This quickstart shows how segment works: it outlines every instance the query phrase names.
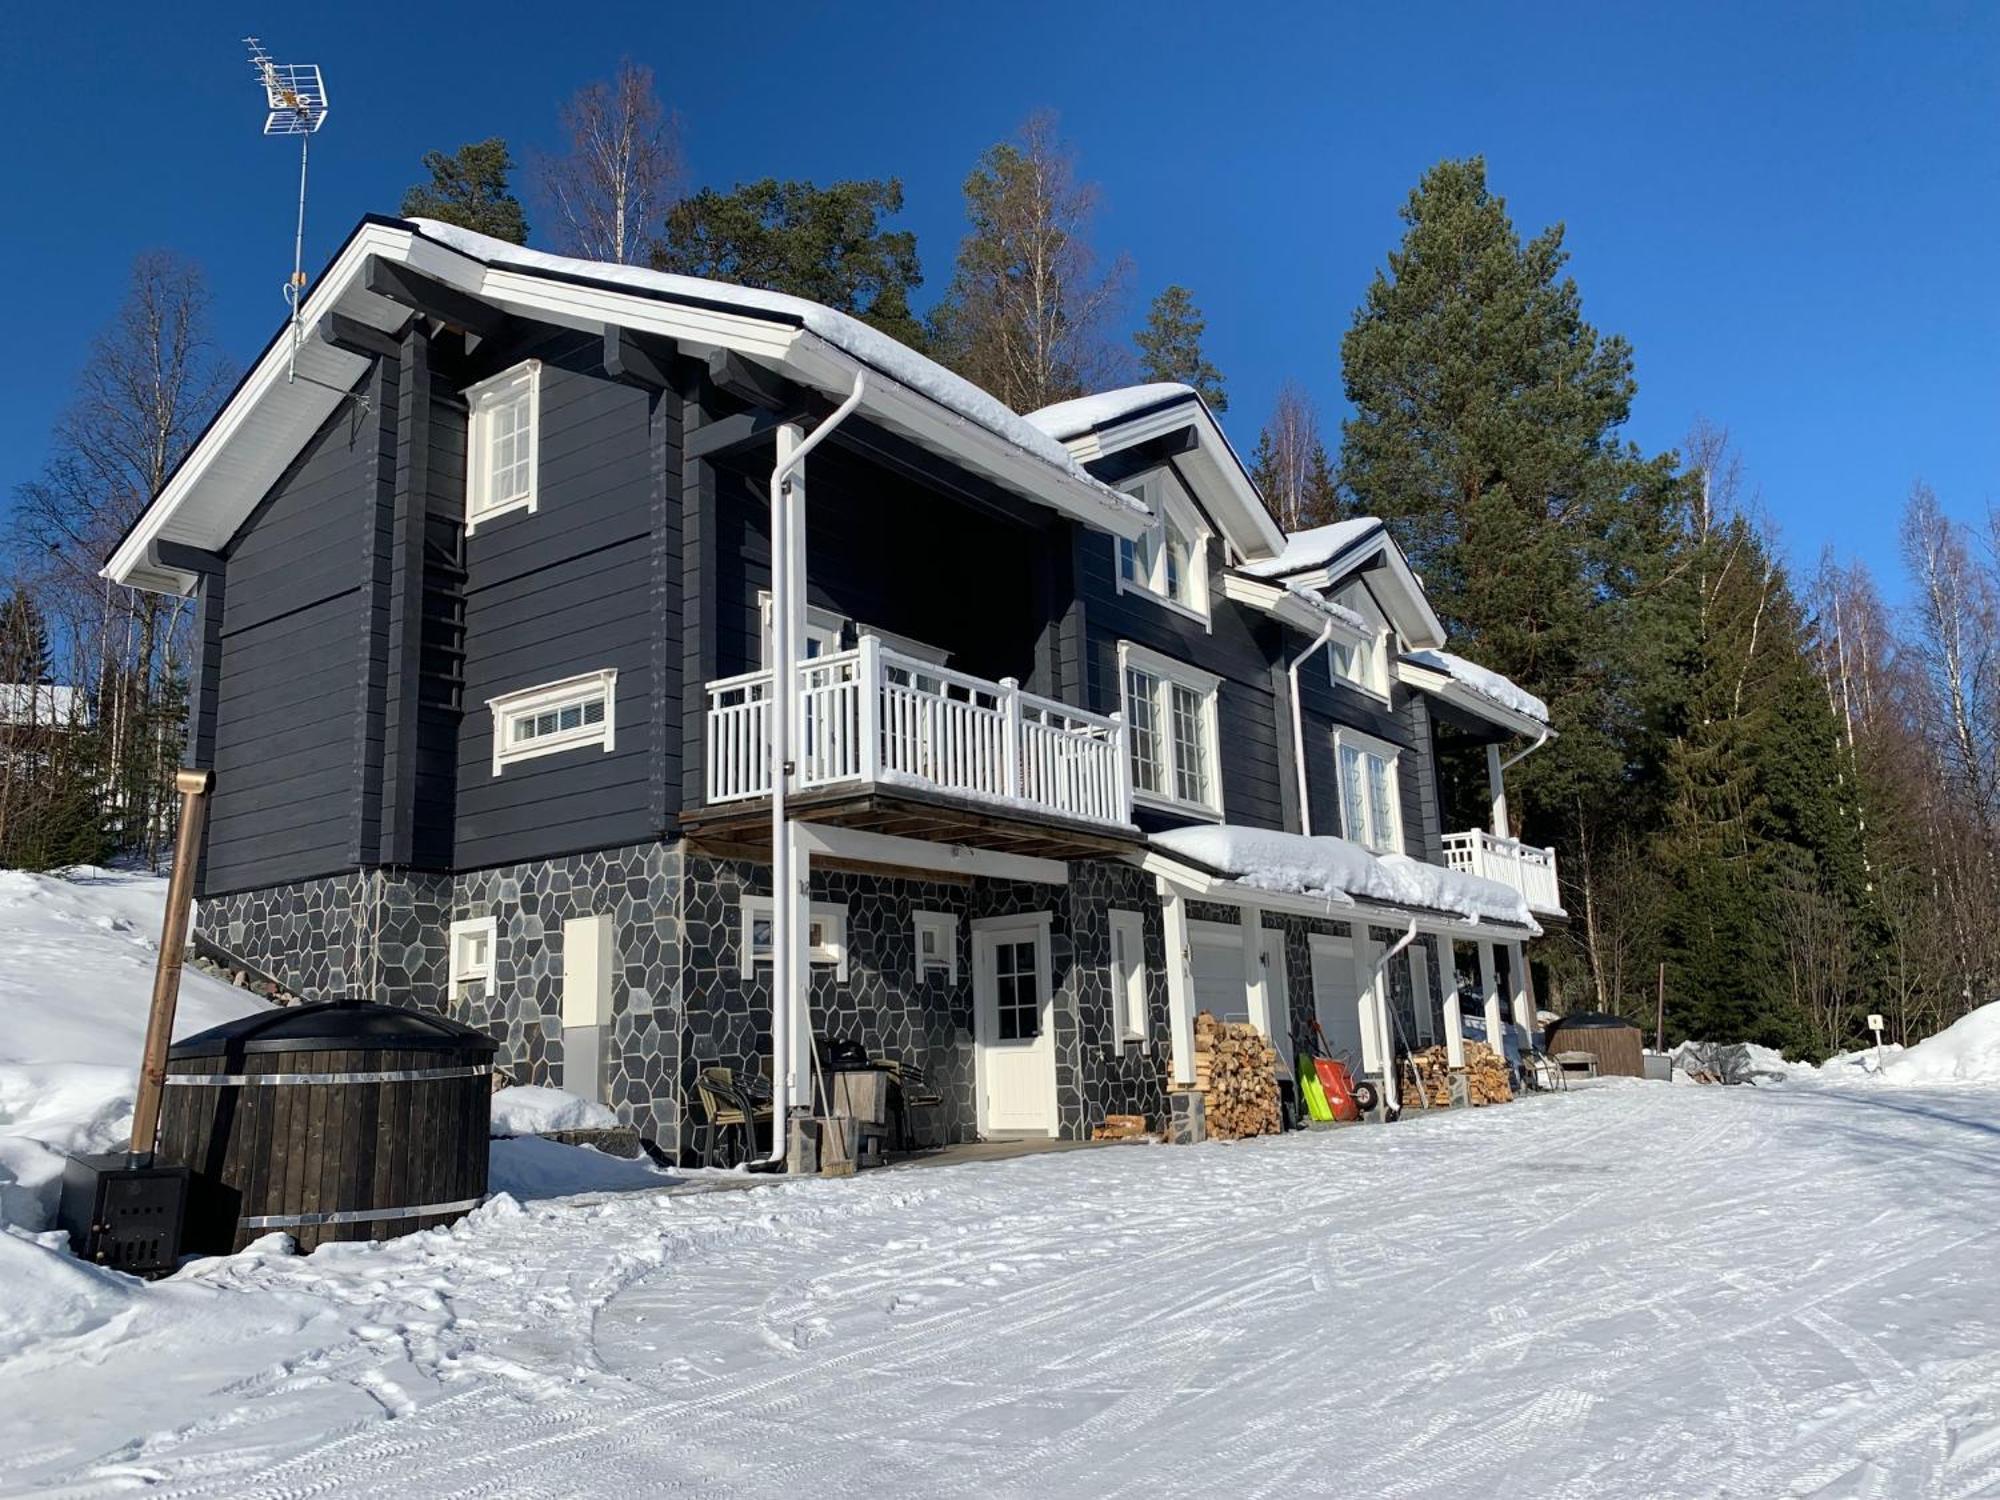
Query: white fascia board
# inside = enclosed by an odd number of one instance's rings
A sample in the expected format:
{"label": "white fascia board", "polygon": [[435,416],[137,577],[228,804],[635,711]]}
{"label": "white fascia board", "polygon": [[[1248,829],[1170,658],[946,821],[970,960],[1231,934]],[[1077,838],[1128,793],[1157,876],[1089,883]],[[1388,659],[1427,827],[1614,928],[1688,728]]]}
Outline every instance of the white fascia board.
{"label": "white fascia board", "polygon": [[[339,305],[369,255],[408,260],[409,232],[367,223],[354,235],[304,303],[299,320],[305,333],[299,353],[301,381],[286,380],[292,361],[291,340],[280,333],[101,570],[101,576],[136,587],[183,593],[193,588],[193,577],[159,565],[153,556],[153,543],[164,538],[212,549],[223,544],[342,399],[369,361],[319,343],[310,333],[322,317]],[[189,514],[211,480],[234,491],[256,490],[242,510],[227,504]],[[272,412],[270,398],[283,394],[286,413]],[[305,435],[294,445],[290,439],[302,428]]]}
{"label": "white fascia board", "polygon": [[1291,589],[1267,583],[1226,570],[1222,575],[1221,590],[1224,597],[1243,606],[1258,610],[1303,633],[1316,637],[1330,625],[1336,638],[1364,646],[1372,640],[1367,632],[1354,629],[1338,619],[1333,619],[1301,598]]}
{"label": "white fascia board", "polygon": [[1540,932],[1499,922],[1473,922],[1430,911],[1410,909],[1387,903],[1357,899],[1350,903],[1327,902],[1324,898],[1265,890],[1244,885],[1183,863],[1160,851],[1149,849],[1125,858],[1190,898],[1220,904],[1343,922],[1390,926],[1416,922],[1419,932],[1460,939],[1486,941],[1526,941]]}
{"label": "white fascia board", "polygon": [[1069,865],[1061,861],[877,833],[867,830],[805,821],[797,825],[802,843],[815,854],[851,862],[928,870],[946,874],[1056,885],[1069,884]]}
{"label": "white fascia board", "polygon": [[1368,539],[1338,557],[1326,567],[1287,576],[1286,582],[1318,592],[1330,592],[1378,556],[1386,559],[1382,580],[1393,623],[1411,647],[1441,649],[1447,634],[1426,593],[1399,546],[1385,529],[1371,534]]}
{"label": "white fascia board", "polygon": [[1523,738],[1553,741],[1560,737],[1549,725],[1516,712],[1477,692],[1447,673],[1434,671],[1419,664],[1399,659],[1392,664],[1396,679],[1411,688],[1451,703],[1467,713]]}
{"label": "white fascia board", "polygon": [[1080,433],[1064,443],[1074,458],[1086,464],[1192,424],[1197,428],[1198,446],[1185,460],[1203,479],[1197,499],[1215,518],[1230,546],[1245,559],[1275,556],[1285,545],[1284,533],[1258,496],[1228,440],[1201,400],[1192,393],[1149,412]]}

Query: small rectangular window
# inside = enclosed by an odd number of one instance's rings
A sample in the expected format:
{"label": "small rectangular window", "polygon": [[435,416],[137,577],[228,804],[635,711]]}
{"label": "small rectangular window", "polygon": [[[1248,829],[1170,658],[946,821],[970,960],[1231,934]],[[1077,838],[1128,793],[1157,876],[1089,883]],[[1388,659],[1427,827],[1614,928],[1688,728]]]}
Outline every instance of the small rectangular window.
{"label": "small rectangular window", "polygon": [[915,960],[916,979],[920,982],[935,975],[945,977],[949,983],[956,984],[958,979],[957,935],[958,919],[955,914],[931,911],[919,911],[914,914]]}
{"label": "small rectangular window", "polygon": [[588,746],[599,746],[608,753],[614,748],[616,670],[608,669],[489,700],[494,732],[493,767],[495,776],[513,762]]}
{"label": "small rectangular window", "polygon": [[494,969],[497,919],[490,916],[457,921],[451,924],[449,935],[449,994],[453,1004],[467,1004],[489,1000],[494,996]]}
{"label": "small rectangular window", "polygon": [[539,361],[530,360],[468,389],[468,451],[465,514],[467,532],[475,530],[478,524],[517,508],[532,512],[537,508]]}
{"label": "small rectangular window", "polygon": [[[807,944],[811,964],[833,966],[840,981],[848,977],[845,904],[812,902],[809,909]],[[771,897],[746,896],[742,900],[740,914],[739,973],[749,979],[754,968],[772,963],[773,922]]]}

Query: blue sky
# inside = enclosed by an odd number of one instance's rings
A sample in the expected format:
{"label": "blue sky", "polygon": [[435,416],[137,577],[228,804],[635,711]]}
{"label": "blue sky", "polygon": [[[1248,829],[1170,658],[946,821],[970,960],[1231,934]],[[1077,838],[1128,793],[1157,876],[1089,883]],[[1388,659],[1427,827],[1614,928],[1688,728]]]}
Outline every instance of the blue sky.
{"label": "blue sky", "polygon": [[0,373],[0,495],[40,468],[50,425],[138,250],[166,245],[199,261],[212,279],[219,343],[240,364],[283,316],[278,290],[289,267],[294,152],[259,135],[261,109],[239,38],[256,31],[279,57],[326,67],[335,110],[316,147],[307,261],[315,269],[364,210],[393,211],[423,149],[501,133],[521,152],[555,147],[557,105],[624,55],[649,63],[681,116],[694,182],[725,185],[751,176],[901,176],[929,275],[920,306],[942,289],[962,226],[958,186],[978,152],[1038,106],[1053,106],[1103,197],[1096,241],[1136,263],[1129,319],[1169,280],[1193,287],[1232,397],[1226,425],[1246,451],[1285,377],[1307,384],[1332,442],[1341,413],[1337,340],[1399,229],[1395,211],[1423,168],[1443,156],[1482,152],[1523,233],[1563,219],[1590,318],[1636,345],[1640,391],[1630,434],[1649,449],[1676,446],[1698,413],[1729,427],[1794,561],[1810,566],[1824,542],[1893,572],[1896,516],[1912,479],[1928,478],[1952,512],[1975,518],[2000,496],[2000,295],[1995,291],[2000,199],[2000,8],[1977,4],[1347,5],[759,5],[691,7],[596,0],[586,5],[233,6],[15,7],[0,64],[0,283],[11,289]]}

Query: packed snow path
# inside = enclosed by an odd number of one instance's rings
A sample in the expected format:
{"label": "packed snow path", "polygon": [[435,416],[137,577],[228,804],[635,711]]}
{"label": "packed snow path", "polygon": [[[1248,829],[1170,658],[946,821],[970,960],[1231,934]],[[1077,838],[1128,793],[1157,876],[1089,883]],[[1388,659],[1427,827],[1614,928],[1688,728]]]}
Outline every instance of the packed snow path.
{"label": "packed snow path", "polygon": [[1138,1146],[697,1196],[634,1195],[494,1205],[460,1228],[381,1249],[213,1263],[214,1306],[52,1341],[0,1365],[0,1487],[52,1486],[54,1493],[267,1496],[970,1494],[1038,1496],[1603,1494],[1965,1496],[2000,1494],[2000,1091],[1602,1086],[1556,1098],[1375,1128],[1187,1150]]}

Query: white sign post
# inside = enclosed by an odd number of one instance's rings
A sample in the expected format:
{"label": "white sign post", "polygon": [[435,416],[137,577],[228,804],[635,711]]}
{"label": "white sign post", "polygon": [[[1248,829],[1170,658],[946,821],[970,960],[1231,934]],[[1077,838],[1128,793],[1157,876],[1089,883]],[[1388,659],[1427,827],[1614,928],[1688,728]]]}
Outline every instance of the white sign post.
{"label": "white sign post", "polygon": [[1883,1064],[1883,1051],[1882,1034],[1884,1027],[1884,1017],[1878,1013],[1870,1013],[1867,1019],[1867,1023],[1875,1038],[1877,1073],[1881,1072]]}

